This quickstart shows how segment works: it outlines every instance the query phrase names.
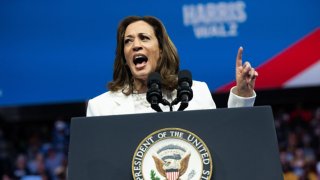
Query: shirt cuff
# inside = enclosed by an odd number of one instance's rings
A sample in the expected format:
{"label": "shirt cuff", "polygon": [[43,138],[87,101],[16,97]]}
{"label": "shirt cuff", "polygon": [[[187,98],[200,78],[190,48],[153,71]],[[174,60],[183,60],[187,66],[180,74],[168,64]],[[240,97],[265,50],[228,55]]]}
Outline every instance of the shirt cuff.
{"label": "shirt cuff", "polygon": [[229,108],[238,107],[251,107],[253,106],[255,101],[256,95],[255,91],[253,91],[253,96],[249,97],[242,97],[235,94],[234,91],[236,87],[235,86],[231,88],[229,96],[228,105]]}

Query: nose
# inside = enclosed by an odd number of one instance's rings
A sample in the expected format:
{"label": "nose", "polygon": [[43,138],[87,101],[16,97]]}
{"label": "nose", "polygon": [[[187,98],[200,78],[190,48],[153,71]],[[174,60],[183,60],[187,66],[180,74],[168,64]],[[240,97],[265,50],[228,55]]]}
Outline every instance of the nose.
{"label": "nose", "polygon": [[142,49],[141,42],[138,40],[134,40],[133,45],[133,51],[138,51]]}

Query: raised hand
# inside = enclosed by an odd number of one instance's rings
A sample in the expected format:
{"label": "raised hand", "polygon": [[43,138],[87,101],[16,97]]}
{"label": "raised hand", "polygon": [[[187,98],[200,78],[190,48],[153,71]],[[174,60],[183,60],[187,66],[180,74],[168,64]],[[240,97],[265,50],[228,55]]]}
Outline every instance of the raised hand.
{"label": "raised hand", "polygon": [[256,72],[255,69],[251,67],[250,63],[247,60],[243,65],[242,63],[242,59],[243,49],[241,46],[238,50],[238,53],[236,59],[236,88],[234,93],[238,95],[239,96],[245,97],[249,97],[253,96],[254,89],[256,77],[258,76],[257,70]]}

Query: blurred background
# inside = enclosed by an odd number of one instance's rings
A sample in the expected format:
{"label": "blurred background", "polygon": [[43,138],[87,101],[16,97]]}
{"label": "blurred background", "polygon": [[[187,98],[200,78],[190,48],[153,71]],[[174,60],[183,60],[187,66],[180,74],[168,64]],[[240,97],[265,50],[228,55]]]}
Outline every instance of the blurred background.
{"label": "blurred background", "polygon": [[179,53],[181,61],[181,69],[189,69],[196,80],[204,81],[208,84],[218,108],[226,107],[229,88],[234,85],[235,59],[239,47],[244,46],[243,60],[249,60],[259,73],[256,85],[257,98],[255,105],[270,105],[273,110],[279,145],[279,153],[285,179],[320,179],[320,6],[320,0],[262,0],[258,1],[250,0],[197,1],[193,0],[177,1],[140,1],[134,2],[126,0],[109,2],[102,0],[31,0],[0,0],[0,175],[1,179],[46,180],[61,180],[66,179],[70,121],[72,117],[85,116],[87,100],[107,91],[106,85],[112,78],[113,64],[116,42],[116,32],[119,21],[129,15],[150,15],[158,17],[164,24]]}

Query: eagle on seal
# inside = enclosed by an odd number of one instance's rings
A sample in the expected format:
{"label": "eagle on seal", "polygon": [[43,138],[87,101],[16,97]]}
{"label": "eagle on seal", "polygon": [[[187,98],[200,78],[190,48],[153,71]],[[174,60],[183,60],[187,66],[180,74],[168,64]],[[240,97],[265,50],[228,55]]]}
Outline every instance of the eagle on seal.
{"label": "eagle on seal", "polygon": [[181,157],[179,154],[175,154],[169,157],[161,159],[155,156],[152,156],[156,166],[157,170],[160,174],[162,176],[166,178],[166,180],[179,180],[179,176],[180,178],[186,171],[188,167],[189,161],[191,154],[189,154],[182,158]]}

